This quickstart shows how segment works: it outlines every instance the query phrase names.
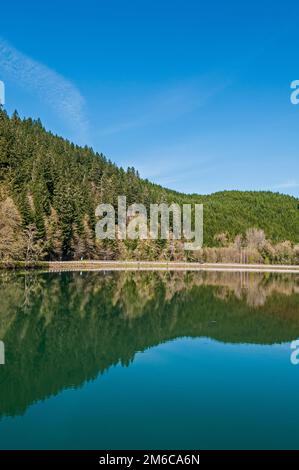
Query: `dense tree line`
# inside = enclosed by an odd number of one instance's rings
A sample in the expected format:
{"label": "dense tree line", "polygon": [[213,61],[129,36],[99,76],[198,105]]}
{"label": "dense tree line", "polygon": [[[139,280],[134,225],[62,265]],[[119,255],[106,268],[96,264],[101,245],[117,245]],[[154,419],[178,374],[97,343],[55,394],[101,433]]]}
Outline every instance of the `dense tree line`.
{"label": "dense tree line", "polygon": [[225,191],[206,196],[181,194],[164,188],[141,178],[134,168],[120,169],[103,155],[87,147],[82,148],[45,130],[39,120],[21,119],[16,112],[11,117],[0,108],[0,259],[52,260],[59,259],[101,258],[179,259],[183,257],[192,258],[191,254],[183,253],[181,244],[170,240],[144,241],[106,241],[98,242],[95,238],[95,208],[100,202],[111,203],[116,207],[118,195],[126,195],[128,205],[135,202],[142,203],[148,208],[151,203],[204,203],[204,242],[206,247],[216,247],[220,244],[218,234],[225,234],[227,244],[235,243],[236,237],[240,236],[246,239],[246,232],[251,228],[262,229],[267,239],[276,244],[289,240],[291,247],[299,242],[299,215],[296,198],[269,192],[253,192]]}

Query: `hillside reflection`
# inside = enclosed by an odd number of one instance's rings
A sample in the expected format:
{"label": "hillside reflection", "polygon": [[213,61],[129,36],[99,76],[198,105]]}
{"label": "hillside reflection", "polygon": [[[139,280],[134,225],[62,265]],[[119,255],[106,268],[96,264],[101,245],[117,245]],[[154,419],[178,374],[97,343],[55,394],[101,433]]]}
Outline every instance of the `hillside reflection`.
{"label": "hillside reflection", "polygon": [[25,274],[2,272],[0,276],[0,339],[6,343],[6,365],[0,367],[0,416],[22,414],[31,403],[57,393],[67,387],[77,387],[118,363],[127,365],[133,360],[136,353],[166,341],[184,336],[195,337],[208,337],[224,342],[269,344],[285,342],[299,337],[299,276],[285,275],[206,272],[188,273],[149,272],[79,273],[46,274],[31,273]]}

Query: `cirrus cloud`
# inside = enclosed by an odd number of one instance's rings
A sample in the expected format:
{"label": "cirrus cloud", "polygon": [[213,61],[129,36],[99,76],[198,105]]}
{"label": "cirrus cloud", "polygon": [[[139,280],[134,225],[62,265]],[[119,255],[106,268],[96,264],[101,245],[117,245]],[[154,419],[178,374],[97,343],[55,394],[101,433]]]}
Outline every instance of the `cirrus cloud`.
{"label": "cirrus cloud", "polygon": [[16,49],[7,42],[0,38],[0,69],[2,77],[14,82],[19,86],[28,90],[34,93],[43,101],[52,108],[55,113],[61,118],[83,138],[87,136],[88,125],[84,110],[85,106],[84,99],[75,85],[53,70],[29,57]]}

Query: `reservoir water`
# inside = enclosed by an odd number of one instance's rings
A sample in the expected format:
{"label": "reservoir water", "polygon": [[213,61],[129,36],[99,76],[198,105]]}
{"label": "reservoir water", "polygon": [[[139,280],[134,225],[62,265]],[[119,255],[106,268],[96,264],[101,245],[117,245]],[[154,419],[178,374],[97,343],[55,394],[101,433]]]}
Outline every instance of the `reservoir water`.
{"label": "reservoir water", "polygon": [[2,271],[0,275],[0,337],[5,347],[5,364],[0,366],[0,449],[299,449],[299,367],[293,341],[299,338],[299,276],[288,274],[148,272],[23,273]]}

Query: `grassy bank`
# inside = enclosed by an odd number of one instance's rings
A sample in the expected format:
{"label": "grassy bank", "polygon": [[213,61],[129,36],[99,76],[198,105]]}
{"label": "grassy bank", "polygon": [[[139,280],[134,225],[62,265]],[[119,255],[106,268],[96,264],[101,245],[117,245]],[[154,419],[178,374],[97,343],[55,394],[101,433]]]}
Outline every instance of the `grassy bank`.
{"label": "grassy bank", "polygon": [[0,269],[22,270],[43,269],[49,269],[49,265],[50,263],[46,261],[32,261],[28,262],[24,261],[1,261],[0,264]]}

